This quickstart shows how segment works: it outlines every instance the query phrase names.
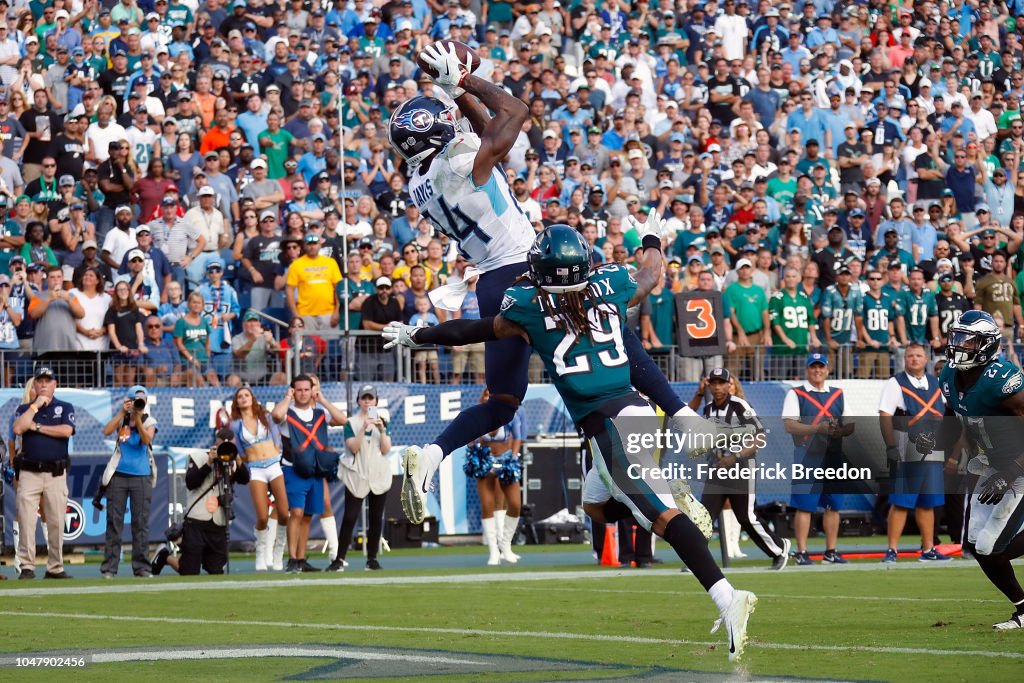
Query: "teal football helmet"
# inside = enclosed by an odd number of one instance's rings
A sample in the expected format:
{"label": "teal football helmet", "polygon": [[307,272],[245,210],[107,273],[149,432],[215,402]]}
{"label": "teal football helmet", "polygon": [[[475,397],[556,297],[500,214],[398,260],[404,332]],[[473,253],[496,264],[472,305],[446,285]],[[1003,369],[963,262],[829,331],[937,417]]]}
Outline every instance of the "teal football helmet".
{"label": "teal football helmet", "polygon": [[584,290],[587,286],[592,263],[590,247],[580,233],[566,224],[556,224],[547,228],[538,235],[528,255],[530,272],[534,282],[544,290],[551,293],[564,293]]}

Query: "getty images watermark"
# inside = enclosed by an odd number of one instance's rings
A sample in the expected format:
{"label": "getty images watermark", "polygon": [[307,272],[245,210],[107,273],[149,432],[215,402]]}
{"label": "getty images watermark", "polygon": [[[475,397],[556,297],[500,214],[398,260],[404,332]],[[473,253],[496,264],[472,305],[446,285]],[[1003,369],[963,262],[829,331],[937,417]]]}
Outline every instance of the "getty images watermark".
{"label": "getty images watermark", "polygon": [[[759,430],[753,427],[711,431],[710,425],[690,420],[688,426],[701,428],[682,431],[672,428],[656,429],[650,432],[627,432],[624,447],[630,457],[654,452],[663,454],[662,463],[657,465],[632,462],[625,468],[629,479],[651,481],[656,480],[671,481],[681,479],[711,482],[755,479],[796,482],[805,481],[871,481],[875,475],[869,466],[856,467],[844,462],[835,466],[825,466],[796,462],[760,462],[749,457],[766,450],[769,444],[769,433],[763,427]],[[666,454],[685,454],[692,462],[673,461]],[[727,466],[722,465],[723,459],[732,456],[736,461],[726,460]]]}

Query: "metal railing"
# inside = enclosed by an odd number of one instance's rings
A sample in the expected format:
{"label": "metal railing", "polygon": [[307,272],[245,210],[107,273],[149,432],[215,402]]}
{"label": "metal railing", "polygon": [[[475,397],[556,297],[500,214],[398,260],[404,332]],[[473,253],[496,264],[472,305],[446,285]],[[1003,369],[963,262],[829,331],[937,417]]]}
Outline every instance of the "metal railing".
{"label": "metal railing", "polygon": [[[159,366],[148,356],[125,357],[114,352],[65,352],[36,355],[29,352],[0,351],[0,388],[21,387],[40,365],[53,369],[62,387],[87,388],[129,386],[136,383],[152,387],[200,387],[214,384],[262,386],[285,385],[298,373],[314,374],[326,382],[393,382],[443,384],[475,384],[483,380],[482,360],[472,355],[480,351],[462,349],[461,373],[456,374],[456,355],[451,348],[441,347],[412,350],[402,347],[382,352],[379,332],[360,330],[303,330],[289,341],[289,348],[267,354],[265,366],[234,358],[229,348],[214,354],[208,364],[191,372],[172,347],[168,366]],[[902,367],[902,349],[858,349],[849,345],[834,349],[791,350],[785,347],[748,346],[720,356],[703,359],[684,357],[675,346],[649,354],[670,382],[696,382],[714,366],[724,365],[742,382],[759,381],[798,381],[806,378],[806,355],[817,350],[829,356],[831,379],[887,379]],[[536,353],[530,363],[529,378],[532,383],[550,383],[550,378]]]}

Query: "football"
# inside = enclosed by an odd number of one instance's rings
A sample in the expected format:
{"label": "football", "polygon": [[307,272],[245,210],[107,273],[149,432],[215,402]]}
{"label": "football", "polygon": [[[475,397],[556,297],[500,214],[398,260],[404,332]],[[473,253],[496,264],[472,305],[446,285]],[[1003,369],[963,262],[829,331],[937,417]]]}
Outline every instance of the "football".
{"label": "football", "polygon": [[[481,59],[474,49],[466,44],[458,41],[450,40],[436,41],[436,43],[453,45],[461,63],[466,64],[467,58],[471,59],[471,65],[470,72],[474,72],[482,63]],[[416,61],[421,70],[433,77],[437,76],[436,71],[430,66],[424,62],[421,53],[417,55]]]}

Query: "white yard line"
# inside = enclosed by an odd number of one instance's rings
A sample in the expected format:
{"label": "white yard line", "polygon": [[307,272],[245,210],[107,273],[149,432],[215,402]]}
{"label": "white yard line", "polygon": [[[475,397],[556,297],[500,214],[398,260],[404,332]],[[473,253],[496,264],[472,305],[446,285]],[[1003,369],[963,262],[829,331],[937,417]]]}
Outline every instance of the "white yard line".
{"label": "white yard line", "polygon": [[[181,581],[174,579],[127,580],[88,586],[69,586],[65,581],[58,586],[51,583],[29,588],[18,587],[0,588],[0,596],[29,597],[132,593],[159,593],[179,591],[274,589],[300,587],[338,587],[447,584],[463,584],[500,582],[504,584],[511,582],[558,581],[594,579],[637,579],[672,576],[692,578],[690,574],[681,574],[677,566],[670,569],[633,570],[535,571],[504,572],[499,570],[473,574],[448,574],[420,576],[395,575],[383,576],[359,576],[352,573],[328,574],[321,578],[296,577],[280,574],[272,578],[242,581],[227,579],[200,581]],[[785,571],[783,575],[871,571],[974,569],[981,575],[973,563],[958,562],[935,565],[907,564],[887,565],[877,564],[821,565]],[[743,567],[725,570],[726,575],[769,574],[765,567]]]}
{"label": "white yard line", "polygon": [[[152,623],[176,625],[223,626],[249,626],[263,628],[278,628],[326,631],[339,631],[420,633],[426,635],[444,634],[475,637],[518,638],[667,645],[701,646],[722,645],[724,641],[698,641],[601,634],[584,634],[564,632],[508,631],[430,627],[404,627],[368,624],[350,624],[294,623],[268,621],[128,616],[48,612],[30,613],[15,611],[0,611],[0,616],[16,618],[73,619],[96,621],[110,621],[132,623]],[[928,648],[814,645],[751,641],[750,647],[767,650],[790,650],[834,652],[866,652],[880,654],[1001,658],[1024,660],[1024,653],[968,650],[948,650]]]}

